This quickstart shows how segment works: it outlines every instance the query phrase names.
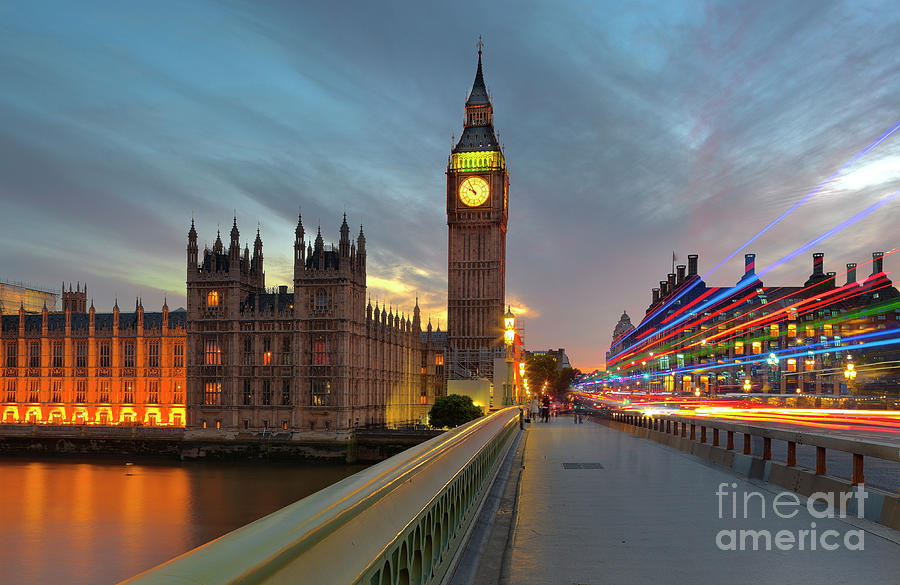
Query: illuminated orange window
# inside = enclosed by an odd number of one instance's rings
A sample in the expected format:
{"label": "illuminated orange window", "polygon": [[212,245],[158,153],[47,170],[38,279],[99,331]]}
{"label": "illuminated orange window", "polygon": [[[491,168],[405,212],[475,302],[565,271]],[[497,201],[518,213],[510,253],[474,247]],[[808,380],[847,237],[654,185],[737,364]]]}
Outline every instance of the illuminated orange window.
{"label": "illuminated orange window", "polygon": [[752,344],[752,353],[755,354],[761,354],[762,350],[762,345],[760,341],[753,341]]}
{"label": "illuminated orange window", "polygon": [[787,371],[790,372],[796,372],[797,370],[797,360],[793,358],[787,360]]}
{"label": "illuminated orange window", "polygon": [[427,399],[426,395],[422,394],[424,395],[420,395],[420,404],[424,404],[423,405],[427,403]]}
{"label": "illuminated orange window", "polygon": [[777,324],[772,324],[770,327],[770,335],[774,337],[778,337],[780,333],[779,325]]}
{"label": "illuminated orange window", "polygon": [[744,342],[742,341],[737,341],[735,342],[734,351],[735,355],[744,355]]}
{"label": "illuminated orange window", "polygon": [[815,335],[815,329],[811,327],[807,327],[806,330],[806,337],[814,337]]}
{"label": "illuminated orange window", "polygon": [[805,371],[813,371],[815,366],[815,360],[813,359],[808,359],[806,360],[805,361]]}
{"label": "illuminated orange window", "polygon": [[444,365],[444,358],[443,354],[437,354],[435,357],[435,365],[440,366]]}
{"label": "illuminated orange window", "polygon": [[825,324],[823,327],[823,331],[824,335],[829,336],[833,335],[833,328],[832,324],[828,323],[830,324]]}
{"label": "illuminated orange window", "polygon": [[209,291],[207,295],[207,307],[217,307],[219,303],[219,296],[217,291]]}
{"label": "illuminated orange window", "polygon": [[217,405],[221,404],[221,394],[222,386],[220,381],[210,381],[205,383],[204,392],[204,405]]}
{"label": "illuminated orange window", "polygon": [[221,365],[221,350],[218,341],[214,340],[207,340],[205,347],[205,365]]}
{"label": "illuminated orange window", "polygon": [[791,338],[795,338],[797,334],[797,329],[796,324],[789,324],[788,327],[788,337]]}

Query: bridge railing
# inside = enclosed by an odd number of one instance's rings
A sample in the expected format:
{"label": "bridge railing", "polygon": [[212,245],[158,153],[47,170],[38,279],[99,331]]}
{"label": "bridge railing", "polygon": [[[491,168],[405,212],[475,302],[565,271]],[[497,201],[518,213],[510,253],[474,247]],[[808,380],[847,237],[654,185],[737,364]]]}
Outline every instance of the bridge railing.
{"label": "bridge railing", "polygon": [[508,408],[490,414],[427,441],[254,522],[126,581],[135,585],[304,583],[354,585],[391,585],[440,583],[455,563],[461,547],[484,498],[520,427],[519,408]]}
{"label": "bridge railing", "polygon": [[852,454],[852,471],[850,481],[852,485],[865,484],[864,467],[864,457],[872,457],[895,462],[900,461],[900,452],[896,444],[884,443],[869,439],[848,438],[811,432],[758,426],[713,419],[684,417],[676,415],[657,414],[652,416],[632,411],[611,412],[613,420],[685,438],[704,444],[710,441],[712,446],[720,448],[723,438],[719,433],[724,432],[725,450],[735,450],[735,435],[742,436],[742,454],[751,455],[751,439],[760,436],[763,440],[762,460],[772,460],[772,440],[785,441],[787,446],[785,466],[793,468],[797,465],[797,444],[816,446],[815,475],[823,475],[827,473],[826,455],[828,450],[836,450]]}

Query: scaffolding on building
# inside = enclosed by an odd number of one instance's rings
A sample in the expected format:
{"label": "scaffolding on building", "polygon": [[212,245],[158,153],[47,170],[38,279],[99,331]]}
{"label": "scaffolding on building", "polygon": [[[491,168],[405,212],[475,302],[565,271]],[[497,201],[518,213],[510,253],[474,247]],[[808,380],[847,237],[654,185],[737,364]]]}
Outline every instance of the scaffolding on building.
{"label": "scaffolding on building", "polygon": [[40,313],[45,306],[50,311],[56,311],[59,294],[53,289],[49,289],[37,286],[33,284],[0,279],[0,315],[10,315],[17,314],[21,306],[26,313]]}

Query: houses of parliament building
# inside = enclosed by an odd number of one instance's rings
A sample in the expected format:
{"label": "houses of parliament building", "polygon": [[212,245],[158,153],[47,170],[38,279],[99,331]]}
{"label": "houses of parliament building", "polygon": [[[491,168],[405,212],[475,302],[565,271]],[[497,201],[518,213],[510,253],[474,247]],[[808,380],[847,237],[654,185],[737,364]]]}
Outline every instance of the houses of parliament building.
{"label": "houses of parliament building", "polygon": [[493,131],[493,109],[484,83],[480,49],[476,79],[467,102],[463,131],[447,162],[447,208],[449,232],[448,329],[445,333],[422,324],[418,304],[408,313],[370,303],[366,290],[366,240],[362,227],[353,239],[344,215],[337,245],[326,245],[320,230],[309,240],[299,217],[293,245],[293,286],[266,287],[262,241],[258,229],[252,249],[241,245],[236,216],[227,247],[219,234],[211,248],[200,250],[193,220],[187,237],[186,310],[146,312],[139,298],[133,312],[121,312],[117,301],[111,313],[98,313],[80,285],[63,287],[60,310],[29,312],[20,304],[18,314],[4,314],[0,323],[0,423],[23,423],[165,426],[233,430],[343,431],[366,427],[399,426],[423,422],[428,408],[446,389],[445,358],[464,376],[483,375],[502,345],[500,327],[504,304],[505,248],[508,201],[508,177],[504,158]]}

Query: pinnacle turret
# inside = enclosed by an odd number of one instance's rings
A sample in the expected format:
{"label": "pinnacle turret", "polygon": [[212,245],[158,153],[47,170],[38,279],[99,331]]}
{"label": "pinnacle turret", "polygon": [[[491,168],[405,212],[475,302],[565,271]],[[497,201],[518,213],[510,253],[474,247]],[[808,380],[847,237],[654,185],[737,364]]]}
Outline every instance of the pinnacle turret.
{"label": "pinnacle turret", "polygon": [[240,252],[239,241],[239,232],[236,221],[236,213],[233,220],[233,226],[230,233],[230,244],[229,253],[236,258],[238,257]]}
{"label": "pinnacle turret", "polygon": [[318,253],[324,250],[324,244],[321,232],[321,227],[319,226],[317,231],[317,235],[315,239],[314,248],[314,253]]}
{"label": "pinnacle turret", "polygon": [[343,221],[340,227],[340,233],[339,250],[341,257],[347,258],[350,254],[350,248],[349,227],[347,223],[346,212],[343,216]]}

